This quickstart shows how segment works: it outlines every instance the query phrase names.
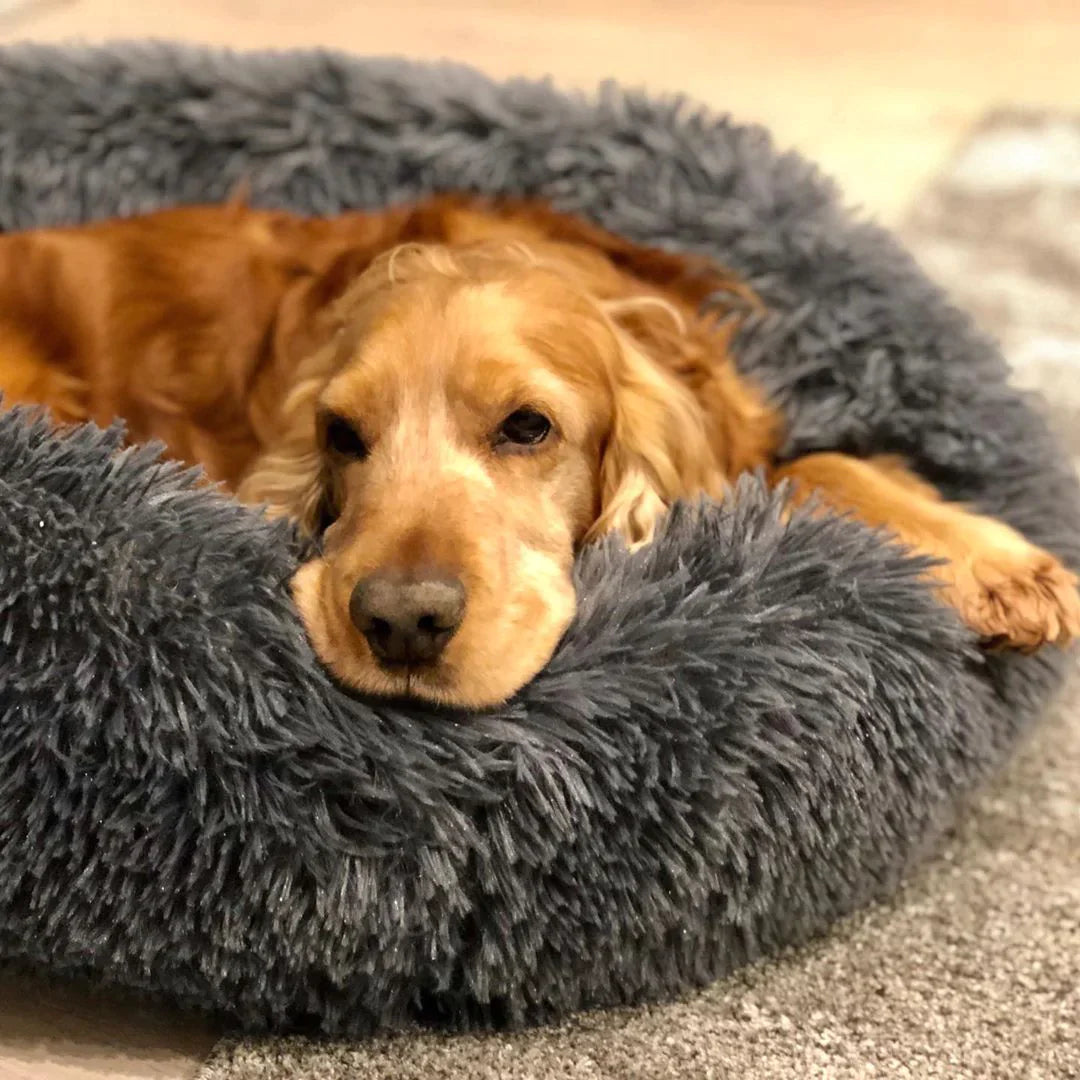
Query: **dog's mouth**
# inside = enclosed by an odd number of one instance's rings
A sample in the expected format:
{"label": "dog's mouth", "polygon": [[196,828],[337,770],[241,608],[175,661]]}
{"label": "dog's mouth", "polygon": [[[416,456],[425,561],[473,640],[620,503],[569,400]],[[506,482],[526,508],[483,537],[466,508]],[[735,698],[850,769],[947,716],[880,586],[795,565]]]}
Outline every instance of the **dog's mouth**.
{"label": "dog's mouth", "polygon": [[443,704],[453,704],[453,686],[455,681],[450,663],[443,659],[433,661],[417,660],[388,660],[372,656],[373,665],[382,677],[400,688],[393,696],[399,696],[437,702]]}

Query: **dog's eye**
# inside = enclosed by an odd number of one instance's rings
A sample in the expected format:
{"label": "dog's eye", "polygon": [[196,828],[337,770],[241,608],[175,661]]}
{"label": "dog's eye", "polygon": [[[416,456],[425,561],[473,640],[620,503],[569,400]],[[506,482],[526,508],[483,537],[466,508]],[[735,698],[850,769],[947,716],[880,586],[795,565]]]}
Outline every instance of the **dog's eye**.
{"label": "dog's eye", "polygon": [[551,422],[542,414],[532,409],[522,408],[510,414],[503,422],[498,430],[495,442],[497,447],[532,446],[543,442],[551,432]]}
{"label": "dog's eye", "polygon": [[325,445],[328,449],[344,457],[356,460],[362,459],[367,456],[368,448],[363,438],[348,421],[340,417],[332,416],[326,420],[324,432]]}

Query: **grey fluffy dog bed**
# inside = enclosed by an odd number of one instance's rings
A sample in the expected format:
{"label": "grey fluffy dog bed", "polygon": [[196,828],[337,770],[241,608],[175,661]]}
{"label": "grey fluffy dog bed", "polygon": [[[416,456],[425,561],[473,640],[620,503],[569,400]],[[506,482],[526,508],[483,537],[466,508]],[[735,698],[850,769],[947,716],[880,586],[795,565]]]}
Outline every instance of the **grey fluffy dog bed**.
{"label": "grey fluffy dog bed", "polygon": [[[473,717],[354,698],[333,686],[313,658],[287,594],[298,552],[289,534],[140,449],[118,453],[119,435],[88,428],[59,438],[22,413],[0,417],[0,955],[54,972],[89,975],[221,1012],[250,1027],[309,1025],[334,1034],[428,1022],[463,1024],[535,1021],[572,1009],[668,996],[809,935],[889,889],[948,823],[960,800],[1037,717],[1060,679],[1061,654],[985,655],[917,580],[918,565],[857,524],[836,519],[778,522],[776,501],[749,478],[728,506],[676,513],[655,546],[631,555],[612,545],[585,552],[578,565],[580,613],[548,668],[503,709]],[[799,157],[776,155],[763,131],[611,88],[591,103],[527,82],[499,86],[465,70],[309,54],[239,56],[133,46],[98,53],[21,48],[0,53],[0,224],[8,230],[222,197],[246,178],[256,202],[325,213],[451,189],[538,194],[638,240],[708,253],[742,273],[771,309],[739,339],[740,364],[772,390],[788,417],[790,454],[826,447],[903,453],[947,492],[999,515],[1075,565],[1080,559],[1080,497],[1062,456],[1031,407],[1006,385],[1002,360],[884,232],[844,214],[832,189]]]}

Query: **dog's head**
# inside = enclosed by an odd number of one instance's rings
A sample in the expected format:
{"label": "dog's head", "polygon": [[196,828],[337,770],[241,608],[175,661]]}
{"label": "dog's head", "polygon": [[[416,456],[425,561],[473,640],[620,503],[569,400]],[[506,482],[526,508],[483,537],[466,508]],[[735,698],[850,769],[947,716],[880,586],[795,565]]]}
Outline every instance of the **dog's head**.
{"label": "dog's head", "polygon": [[339,678],[360,690],[473,707],[499,704],[537,673],[551,655],[576,609],[571,570],[575,549],[583,540],[614,530],[633,543],[648,538],[660,511],[679,495],[715,488],[717,481],[700,408],[689,390],[650,358],[641,326],[665,324],[655,339],[671,339],[679,314],[655,299],[618,297],[593,282],[589,260],[568,263],[557,252],[510,244],[466,247],[404,246],[379,259],[330,307],[327,341],[304,359],[283,410],[284,437],[258,461],[240,494],[297,517],[322,538],[322,556],[302,567],[294,581],[295,596],[318,654]]}

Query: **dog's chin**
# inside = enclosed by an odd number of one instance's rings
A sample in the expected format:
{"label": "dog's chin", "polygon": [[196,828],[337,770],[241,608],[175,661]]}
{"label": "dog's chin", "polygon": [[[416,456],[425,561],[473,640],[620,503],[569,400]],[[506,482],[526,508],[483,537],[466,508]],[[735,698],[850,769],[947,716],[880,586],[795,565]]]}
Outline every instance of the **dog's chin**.
{"label": "dog's chin", "polygon": [[389,698],[405,698],[456,709],[478,710],[502,705],[535,676],[546,665],[574,611],[573,598],[557,600],[554,617],[546,632],[535,628],[528,638],[530,656],[525,656],[504,639],[496,657],[488,657],[488,664],[470,664],[465,660],[470,651],[463,641],[451,640],[443,659],[430,665],[385,665],[374,657],[363,638],[341,614],[328,595],[326,563],[321,559],[302,565],[292,580],[293,596],[316,654],[338,682],[360,693]]}

